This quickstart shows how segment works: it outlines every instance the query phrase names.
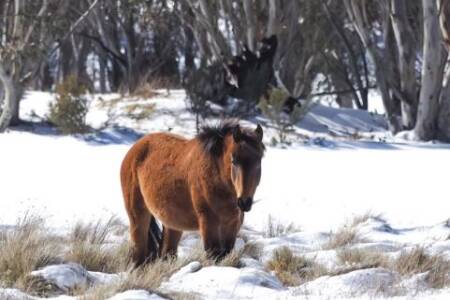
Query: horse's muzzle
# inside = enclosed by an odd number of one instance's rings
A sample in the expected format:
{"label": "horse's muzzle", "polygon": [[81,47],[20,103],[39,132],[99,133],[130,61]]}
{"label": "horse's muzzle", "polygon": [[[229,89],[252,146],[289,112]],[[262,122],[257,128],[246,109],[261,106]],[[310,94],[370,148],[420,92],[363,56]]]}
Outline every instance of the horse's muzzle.
{"label": "horse's muzzle", "polygon": [[253,203],[253,199],[249,197],[250,198],[244,198],[246,199],[240,198],[238,200],[238,206],[243,212],[247,212],[250,211]]}

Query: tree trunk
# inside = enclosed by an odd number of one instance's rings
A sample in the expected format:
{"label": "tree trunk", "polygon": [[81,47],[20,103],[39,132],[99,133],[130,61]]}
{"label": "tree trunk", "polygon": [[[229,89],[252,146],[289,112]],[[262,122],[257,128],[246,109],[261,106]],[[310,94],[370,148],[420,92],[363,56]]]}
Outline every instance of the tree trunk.
{"label": "tree trunk", "polygon": [[[389,84],[388,82],[389,78],[388,65],[394,63],[385,59],[388,54],[386,50],[389,46],[385,45],[385,50],[381,53],[376,44],[370,37],[369,28],[367,28],[365,7],[363,7],[359,0],[346,0],[344,3],[347,12],[362,42],[366,48],[366,52],[369,58],[373,62],[376,80],[381,94],[382,100],[386,113],[388,122],[389,130],[394,133],[398,132],[400,129],[400,123],[395,112],[389,88]],[[389,28],[387,23],[382,24],[384,30],[385,29]],[[389,22],[389,18],[384,18],[383,22]],[[388,32],[385,30],[384,35],[387,36]]]}
{"label": "tree trunk", "polygon": [[441,44],[441,38],[439,30],[438,17],[438,9],[435,1],[426,0],[422,0],[424,25],[424,42],[423,57],[422,76],[417,121],[414,131],[417,139],[427,141],[436,138],[438,107],[438,102],[441,89],[443,74],[443,50]]}
{"label": "tree trunk", "polygon": [[18,121],[19,104],[19,100],[12,78],[7,75],[5,70],[2,64],[0,62],[0,82],[3,86],[4,94],[4,104],[3,109],[0,116],[0,133],[5,131],[7,127],[13,123]]}
{"label": "tree trunk", "polygon": [[256,46],[256,23],[255,10],[253,6],[253,1],[251,0],[244,0],[243,2],[245,14],[247,22],[247,26],[246,31],[248,48],[253,52],[255,52]]}
{"label": "tree trunk", "polygon": [[436,0],[440,2],[439,3],[439,8],[440,16],[439,14],[440,27],[444,42],[447,52],[447,62],[444,80],[439,102],[438,129],[438,138],[443,141],[450,142],[450,62],[449,64],[450,58],[450,0]]}
{"label": "tree trunk", "polygon": [[[445,75],[444,82],[440,96],[439,102],[438,125],[437,123],[438,129],[438,139],[446,142],[450,142],[450,65],[447,63]],[[450,59],[450,54],[447,58]]]}
{"label": "tree trunk", "polygon": [[408,19],[406,8],[407,8],[405,0],[391,0],[391,15],[392,25],[394,32],[398,54],[399,63],[400,91],[403,98],[401,102],[402,125],[404,129],[412,129],[415,125],[417,110],[417,101],[415,63],[415,58],[416,50],[414,37],[412,29]]}

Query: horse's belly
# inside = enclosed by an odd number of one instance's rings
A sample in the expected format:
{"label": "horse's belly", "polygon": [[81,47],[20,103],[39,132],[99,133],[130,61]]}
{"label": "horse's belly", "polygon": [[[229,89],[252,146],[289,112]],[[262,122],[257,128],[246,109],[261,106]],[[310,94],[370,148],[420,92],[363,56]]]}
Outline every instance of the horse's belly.
{"label": "horse's belly", "polygon": [[169,228],[180,230],[198,230],[198,225],[197,218],[193,208],[189,193],[182,185],[171,182],[167,182],[158,188],[158,186],[148,188],[144,196],[147,207],[156,218]]}
{"label": "horse's belly", "polygon": [[176,209],[172,209],[174,210],[170,210],[164,211],[158,210],[154,213],[155,217],[159,220],[166,226],[170,228],[182,231],[189,231],[198,230],[198,224],[197,219],[193,211],[183,211]]}

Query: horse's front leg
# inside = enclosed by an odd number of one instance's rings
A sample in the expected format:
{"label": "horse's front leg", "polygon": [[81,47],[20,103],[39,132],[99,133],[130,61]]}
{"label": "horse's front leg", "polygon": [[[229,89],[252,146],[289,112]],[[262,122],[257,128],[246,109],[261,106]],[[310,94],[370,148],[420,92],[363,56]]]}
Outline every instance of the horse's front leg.
{"label": "horse's front leg", "polygon": [[218,217],[211,212],[204,212],[199,214],[198,218],[199,224],[199,229],[203,242],[204,248],[210,258],[218,259],[221,255],[220,235],[219,230],[219,224]]}
{"label": "horse's front leg", "polygon": [[222,251],[221,256],[223,257],[230,253],[234,248],[235,243],[237,235],[241,226],[241,218],[239,214],[238,216],[232,217],[226,220],[221,225],[220,230],[222,243],[221,244]]}

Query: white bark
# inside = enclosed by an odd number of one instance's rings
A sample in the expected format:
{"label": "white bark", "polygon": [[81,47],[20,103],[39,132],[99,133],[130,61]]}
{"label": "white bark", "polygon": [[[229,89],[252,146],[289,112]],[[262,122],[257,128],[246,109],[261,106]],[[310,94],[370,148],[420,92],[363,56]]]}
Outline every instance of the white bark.
{"label": "white bark", "polygon": [[256,23],[255,10],[252,4],[253,0],[244,0],[243,2],[245,15],[246,17],[247,25],[246,27],[247,44],[249,48],[252,52],[255,52],[256,46]]}
{"label": "white bark", "polygon": [[436,138],[437,117],[439,104],[438,101],[441,90],[441,86],[443,77],[442,62],[443,58],[443,54],[441,42],[441,36],[439,31],[438,16],[438,9],[435,1],[426,0],[422,0],[424,25],[424,39],[422,75],[417,121],[414,131],[417,138],[421,140],[430,140]]}
{"label": "white bark", "polygon": [[16,94],[14,85],[12,79],[8,75],[5,70],[1,62],[0,63],[0,84],[2,84],[4,92],[4,105],[0,117],[0,133],[5,131],[5,130],[9,125],[11,121],[18,106],[18,100]]}
{"label": "white bark", "polygon": [[[362,42],[366,48],[367,54],[374,66],[375,75],[382,98],[383,105],[386,111],[390,131],[394,133],[398,132],[400,128],[399,120],[398,120],[393,108],[391,96],[389,92],[389,83],[388,85],[389,74],[386,63],[393,63],[385,61],[385,53],[380,52],[370,35],[370,30],[367,23],[367,16],[364,4],[359,0],[345,0],[344,3],[347,13],[355,28]],[[388,24],[382,24],[385,29]],[[389,18],[385,18],[385,22],[389,21]]]}
{"label": "white bark", "polygon": [[391,0],[391,15],[392,25],[396,41],[397,50],[399,58],[400,88],[403,97],[402,106],[402,123],[405,128],[410,129],[414,127],[417,110],[416,89],[415,52],[416,51],[413,31],[409,22],[406,10],[407,6],[405,0]]}
{"label": "white bark", "polygon": [[439,8],[440,16],[439,14],[440,27],[447,53],[446,71],[444,77],[442,89],[439,101],[438,131],[438,138],[445,141],[450,142],[450,0],[437,0],[439,3]]}
{"label": "white bark", "polygon": [[270,36],[275,35],[278,33],[279,27],[277,16],[277,10],[278,4],[279,6],[278,0],[269,0],[269,15],[268,24],[267,35]]}

